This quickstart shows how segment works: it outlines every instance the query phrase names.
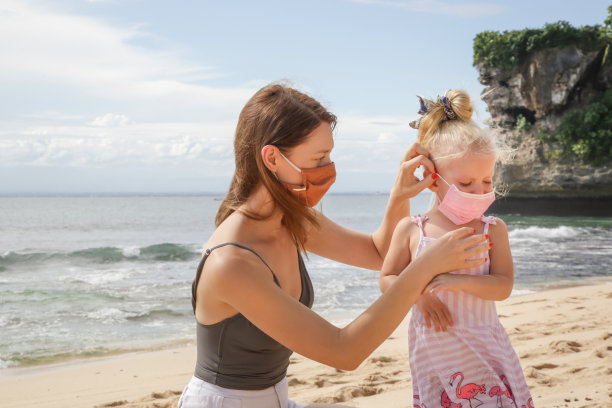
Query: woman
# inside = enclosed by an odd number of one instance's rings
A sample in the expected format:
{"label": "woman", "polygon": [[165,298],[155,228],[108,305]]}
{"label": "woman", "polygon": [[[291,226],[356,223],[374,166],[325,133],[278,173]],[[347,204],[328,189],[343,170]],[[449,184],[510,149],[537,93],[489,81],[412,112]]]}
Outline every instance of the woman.
{"label": "woman", "polygon": [[446,235],[429,246],[418,259],[402,269],[394,285],[363,313],[343,329],[335,327],[310,310],[313,299],[312,286],[300,254],[305,251],[358,267],[380,270],[396,224],[409,214],[409,199],[433,183],[435,176],[431,175],[420,181],[413,176],[414,169],[422,165],[433,173],[434,169],[424,150],[415,144],[405,155],[381,225],[372,235],[362,234],[339,226],[311,207],[316,204],[335,180],[335,168],[330,156],[333,146],[332,132],[336,118],[312,98],[289,87],[273,84],[260,89],[247,103],[240,114],[234,143],[236,168],[230,189],[219,209],[216,219],[217,228],[209,239],[193,285],[193,303],[197,324],[198,357],[194,376],[178,402],[181,408],[210,407],[305,407],[288,399],[286,371],[292,351],[325,364],[344,370],[353,370],[387,338],[402,320],[427,283],[439,273],[482,264],[482,259],[467,260],[484,250],[484,237],[467,228]]}

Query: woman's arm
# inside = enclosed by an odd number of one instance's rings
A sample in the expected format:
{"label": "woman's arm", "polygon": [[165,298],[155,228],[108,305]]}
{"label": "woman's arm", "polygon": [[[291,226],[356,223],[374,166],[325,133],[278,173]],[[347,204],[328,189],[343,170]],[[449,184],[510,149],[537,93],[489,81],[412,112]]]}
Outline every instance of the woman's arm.
{"label": "woman's arm", "polygon": [[[388,250],[393,232],[396,226],[401,219],[410,215],[410,207],[409,200],[435,181],[430,173],[434,172],[433,163],[428,159],[429,153],[415,142],[406,153],[401,163],[399,172],[394,185],[391,191],[383,219],[379,228],[371,235],[354,231],[340,226],[317,211],[317,219],[320,227],[309,230],[306,246],[306,250],[336,261],[373,270],[380,270]],[[415,177],[413,172],[422,165],[427,169],[428,174],[422,181]]]}
{"label": "woman's arm", "polygon": [[[463,228],[447,234],[428,246],[419,257],[408,265],[386,264],[386,268],[396,268],[397,280],[381,297],[345,328],[337,328],[281,290],[270,278],[268,270],[253,256],[222,256],[224,248],[219,249],[209,256],[202,279],[206,279],[207,292],[243,315],[260,329],[290,349],[316,361],[345,370],[354,369],[384,341],[400,323],[426,284],[438,273],[482,264],[484,259],[468,260],[482,251],[482,247],[473,247],[486,239],[483,235],[472,235],[473,229]],[[203,284],[201,280],[197,293],[199,300]]]}
{"label": "woman's arm", "polygon": [[433,291],[430,293],[434,294],[441,290],[462,291],[487,300],[503,300],[510,296],[513,287],[514,277],[514,270],[508,237],[507,225],[498,217],[496,225],[491,224],[489,229],[490,241],[493,244],[489,251],[490,261],[490,275],[482,275],[445,274],[437,276],[425,289],[425,292]]}
{"label": "woman's arm", "polygon": [[[421,294],[417,299],[415,303],[419,309],[425,320],[426,325],[429,329],[433,325],[436,331],[446,331],[447,326],[453,326],[453,319],[447,307],[435,297],[427,294]],[[407,218],[399,223],[396,229],[397,235],[403,237],[399,247],[392,246],[389,250],[385,263],[395,263],[410,262],[411,258],[411,253],[410,238],[413,233],[418,233],[418,227]],[[384,292],[394,283],[398,276],[394,272],[394,268],[383,267],[380,276],[379,283],[381,291]]]}
{"label": "woman's arm", "polygon": [[[431,160],[429,159],[430,155],[428,151],[417,143],[414,143],[405,154],[400,164],[400,168],[393,187],[390,193],[389,199],[383,219],[380,226],[372,235],[372,240],[378,252],[381,256],[381,261],[384,259],[390,246],[391,238],[399,221],[406,217],[410,216],[410,200],[420,192],[434,183],[435,166]],[[422,165],[425,169],[425,177],[420,181],[414,174],[415,170]]]}

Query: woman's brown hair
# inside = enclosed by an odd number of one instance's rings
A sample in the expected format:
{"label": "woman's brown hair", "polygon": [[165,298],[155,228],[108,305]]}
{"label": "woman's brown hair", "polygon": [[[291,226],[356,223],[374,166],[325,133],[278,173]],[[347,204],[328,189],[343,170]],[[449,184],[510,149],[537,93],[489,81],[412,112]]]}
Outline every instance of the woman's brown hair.
{"label": "woman's brown hair", "polygon": [[[306,240],[307,223],[317,226],[314,212],[303,204],[288,191],[264,165],[261,155],[262,148],[267,145],[274,145],[283,153],[304,142],[308,135],[323,122],[329,123],[333,129],[336,123],[336,117],[325,109],[318,101],[303,93],[281,84],[271,84],[261,89],[253,95],[243,108],[239,117],[234,140],[235,164],[235,172],[228,192],[219,208],[215,220],[217,226],[242,205],[260,183],[268,190],[276,206],[282,210],[283,214],[282,222],[294,236],[302,251]],[[243,212],[247,216],[254,219],[263,219],[263,215]]]}

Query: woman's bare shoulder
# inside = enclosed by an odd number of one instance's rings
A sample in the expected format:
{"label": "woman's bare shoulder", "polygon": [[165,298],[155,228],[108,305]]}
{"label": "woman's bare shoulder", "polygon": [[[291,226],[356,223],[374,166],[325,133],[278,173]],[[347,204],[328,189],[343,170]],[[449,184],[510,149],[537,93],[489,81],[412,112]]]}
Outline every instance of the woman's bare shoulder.
{"label": "woman's bare shoulder", "polygon": [[215,248],[209,253],[201,277],[206,279],[207,285],[215,288],[221,290],[225,288],[229,288],[239,280],[242,281],[247,280],[258,279],[265,274],[270,275],[269,269],[257,255],[249,250],[232,244]]}

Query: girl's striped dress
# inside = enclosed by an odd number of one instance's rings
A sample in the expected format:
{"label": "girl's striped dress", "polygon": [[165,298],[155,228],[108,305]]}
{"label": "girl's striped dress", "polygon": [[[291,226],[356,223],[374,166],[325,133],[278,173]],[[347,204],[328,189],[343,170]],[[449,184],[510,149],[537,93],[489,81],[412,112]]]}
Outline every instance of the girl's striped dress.
{"label": "girl's striped dress", "polygon": [[[503,407],[524,408],[533,408],[533,402],[522,371],[519,360],[498,317],[494,301],[487,300],[462,292],[441,291],[435,295],[448,307],[453,318],[454,326],[448,327],[446,332],[436,332],[434,327],[428,328],[417,306],[413,306],[409,329],[409,352],[412,381],[414,407],[425,408],[442,407],[447,408],[486,407],[497,408]],[[419,226],[421,234],[416,256],[434,238],[424,237],[423,224],[428,218],[424,216],[416,216],[411,219]],[[489,275],[489,260],[483,266],[450,272],[456,274]],[[483,217],[485,235],[488,231],[489,224],[495,224],[495,217]]]}

